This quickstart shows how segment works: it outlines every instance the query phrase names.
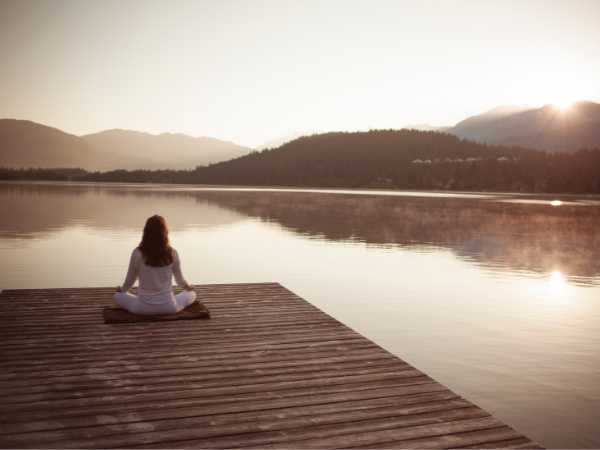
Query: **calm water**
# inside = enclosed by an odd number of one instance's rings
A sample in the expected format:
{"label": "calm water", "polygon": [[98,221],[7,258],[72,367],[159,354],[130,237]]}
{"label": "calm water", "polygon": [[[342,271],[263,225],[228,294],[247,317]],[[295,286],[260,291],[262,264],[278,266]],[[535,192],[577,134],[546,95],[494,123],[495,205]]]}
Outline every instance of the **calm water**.
{"label": "calm water", "polygon": [[132,248],[138,244],[145,218],[159,212],[170,221],[172,243],[179,251],[187,280],[196,283],[277,281],[547,447],[600,447],[600,197],[553,197],[501,194],[444,194],[409,192],[202,189],[177,186],[27,183],[4,183],[0,185],[0,288],[91,286],[120,285]]}

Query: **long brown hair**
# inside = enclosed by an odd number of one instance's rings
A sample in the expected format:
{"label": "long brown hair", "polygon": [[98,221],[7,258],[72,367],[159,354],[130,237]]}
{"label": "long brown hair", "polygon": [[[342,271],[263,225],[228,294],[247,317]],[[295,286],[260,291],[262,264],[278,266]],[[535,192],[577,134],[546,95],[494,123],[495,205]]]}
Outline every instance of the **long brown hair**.
{"label": "long brown hair", "polygon": [[172,250],[169,243],[168,234],[168,228],[165,219],[161,216],[155,215],[148,218],[144,227],[142,239],[138,247],[142,253],[146,264],[150,266],[160,267],[168,265],[173,262]]}

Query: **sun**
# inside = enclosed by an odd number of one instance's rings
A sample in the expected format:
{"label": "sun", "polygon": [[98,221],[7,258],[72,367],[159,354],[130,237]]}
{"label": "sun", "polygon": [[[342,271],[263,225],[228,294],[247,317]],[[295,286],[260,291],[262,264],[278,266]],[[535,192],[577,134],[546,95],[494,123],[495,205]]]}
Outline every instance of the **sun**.
{"label": "sun", "polygon": [[575,109],[576,104],[589,98],[594,96],[593,92],[597,92],[597,84],[591,83],[578,69],[558,71],[549,69],[542,72],[540,67],[540,76],[534,77],[521,85],[511,87],[516,90],[510,94],[518,100],[512,103],[531,105],[539,107],[550,106],[558,112],[570,112]]}
{"label": "sun", "polygon": [[576,102],[577,101],[572,98],[565,97],[561,99],[556,99],[552,104],[555,108],[561,111],[567,111],[571,109]]}

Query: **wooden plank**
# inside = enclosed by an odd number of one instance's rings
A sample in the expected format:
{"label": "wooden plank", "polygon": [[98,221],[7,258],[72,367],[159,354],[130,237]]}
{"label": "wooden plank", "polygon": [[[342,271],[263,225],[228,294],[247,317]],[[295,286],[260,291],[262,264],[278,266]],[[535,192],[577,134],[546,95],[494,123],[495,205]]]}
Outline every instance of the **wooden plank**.
{"label": "wooden plank", "polygon": [[47,398],[73,395],[81,397],[109,390],[114,390],[115,385],[119,387],[119,392],[134,392],[141,388],[149,392],[157,390],[177,390],[174,386],[179,386],[179,389],[194,389],[200,386],[223,385],[233,386],[264,381],[289,381],[299,379],[310,379],[322,376],[333,376],[349,373],[354,374],[379,373],[392,371],[404,375],[408,372],[421,373],[407,365],[403,368],[398,367],[390,360],[375,364],[360,361],[332,364],[325,364],[320,367],[298,367],[275,369],[266,372],[260,371],[238,371],[226,374],[218,373],[163,377],[152,379],[121,379],[114,383],[91,380],[78,380],[72,383],[59,383],[30,385],[20,388],[13,387],[5,392],[0,400],[9,403],[12,396],[27,395],[42,395],[39,400]]}
{"label": "wooden plank", "polygon": [[[116,443],[127,446],[147,442],[158,442],[156,438],[144,434],[133,434],[132,431],[152,428],[152,432],[158,432],[194,428],[203,432],[195,437],[223,436],[243,432],[274,430],[293,428],[310,423],[334,423],[339,420],[341,414],[360,413],[378,414],[387,409],[394,412],[407,411],[410,406],[414,407],[413,412],[456,409],[468,405],[466,401],[448,393],[435,393],[404,397],[389,397],[303,406],[271,409],[205,416],[191,415],[175,419],[146,420],[141,425],[137,423],[114,424],[110,429],[101,425],[86,427],[73,427],[56,430],[21,433],[4,436],[4,443],[13,446],[26,443],[33,444],[44,444],[57,443],[65,447],[110,447]],[[169,440],[162,436],[163,441]]]}
{"label": "wooden plank", "polygon": [[537,446],[527,439],[522,437],[515,431],[505,426],[481,429],[476,431],[457,432],[429,437],[396,441],[387,441],[369,445],[362,447],[358,446],[353,448],[384,449],[397,448],[452,448],[465,448],[469,447],[476,448],[511,448],[516,440],[520,441],[517,445],[521,445],[526,444],[531,446],[527,448],[537,448]]}
{"label": "wooden plank", "polygon": [[[52,363],[52,368],[77,368],[88,362],[95,363],[104,367],[125,364],[132,359],[139,363],[154,361],[179,363],[183,361],[195,361],[204,354],[217,351],[230,354],[237,353],[244,357],[243,353],[265,350],[270,350],[294,348],[313,348],[346,343],[360,340],[357,336],[337,334],[313,334],[309,336],[293,336],[288,335],[270,336],[265,340],[258,340],[253,342],[241,341],[230,341],[222,345],[218,343],[210,344],[199,344],[181,348],[172,346],[170,352],[167,348],[154,351],[149,355],[130,348],[122,348],[118,355],[102,355],[97,353],[93,355],[72,353],[71,355],[48,358],[43,355],[35,359],[30,358],[7,361],[0,364],[0,368],[10,373],[28,372]],[[119,343],[111,340],[107,340],[108,345],[118,345]]]}
{"label": "wooden plank", "polygon": [[[216,332],[223,331],[221,337],[247,332],[258,336],[262,333],[273,334],[281,330],[287,330],[302,329],[307,327],[322,328],[330,332],[349,332],[343,328],[333,328],[334,321],[322,319],[305,319],[301,322],[281,319],[272,321],[266,320],[262,322],[249,324],[245,323],[241,324],[238,320],[227,320],[219,317],[219,326],[214,325],[203,322],[202,327],[196,326],[195,329],[187,324],[183,324],[176,330],[184,337],[212,335]],[[164,325],[164,330],[151,324],[139,324],[133,329],[124,325],[111,324],[109,328],[105,328],[104,324],[98,325],[81,327],[65,332],[58,329],[53,333],[47,332],[46,336],[56,339],[62,336],[64,344],[72,339],[83,338],[82,327],[90,332],[84,335],[88,336],[91,334],[95,336],[130,336],[140,338],[147,337],[150,332],[153,338],[172,336],[174,330]],[[35,328],[36,333],[23,333],[23,339],[31,338],[43,341],[44,335],[40,328],[45,329],[50,327],[45,326]],[[8,339],[13,338],[13,342],[21,343],[17,337],[18,331],[5,336]]]}
{"label": "wooden plank", "polygon": [[[254,348],[255,355],[249,354],[243,356],[250,358],[263,354],[265,356],[270,356],[277,361],[279,356],[293,355],[304,352],[309,353],[328,350],[337,352],[359,350],[373,349],[374,353],[381,353],[380,348],[369,342],[363,341],[356,342],[350,341],[348,343],[336,344],[321,347],[307,346],[303,348],[293,348],[281,350],[272,349],[270,350],[259,348]],[[206,352],[200,352],[199,354],[206,363],[215,360],[225,360],[240,357],[239,352],[234,352],[233,356],[230,352],[216,353],[209,354]],[[100,355],[106,355],[110,356],[110,350],[104,349],[97,349],[89,345],[85,345],[83,351]],[[42,370],[42,375],[49,375],[55,372],[61,372],[60,375],[70,375],[64,371],[59,371],[52,369],[48,370]],[[142,347],[134,346],[133,349],[137,349],[140,352],[147,352],[149,345],[147,344]],[[36,376],[38,373],[32,370],[28,373],[32,376]],[[40,356],[48,355],[48,352],[41,351]],[[33,356],[38,354],[34,352],[26,354]],[[81,345],[73,350],[81,350]],[[218,352],[218,347],[214,349]]]}
{"label": "wooden plank", "polygon": [[0,429],[0,435],[9,435],[47,430],[69,430],[80,427],[86,428],[95,426],[110,425],[112,430],[119,425],[126,427],[130,424],[141,423],[158,420],[178,420],[182,418],[201,416],[211,420],[216,415],[234,416],[236,414],[248,414],[252,415],[284,409],[287,411],[305,407],[313,407],[323,408],[327,405],[357,401],[362,402],[385,399],[391,401],[397,398],[419,401],[423,398],[429,396],[441,396],[446,399],[458,397],[439,384],[432,383],[423,385],[390,387],[329,393],[316,396],[312,395],[304,395],[286,398],[267,398],[252,402],[240,401],[181,406],[177,405],[173,406],[164,405],[160,408],[118,412],[108,415],[98,415],[92,414],[69,417],[55,417],[50,415],[38,420],[31,419],[11,423],[9,433]]}
{"label": "wooden plank", "polygon": [[[356,348],[351,351],[346,351],[344,356],[339,356],[340,350],[335,349],[310,352],[305,350],[299,354],[281,352],[279,353],[271,352],[272,357],[267,354],[261,356],[244,358],[242,364],[238,355],[226,359],[217,354],[212,358],[206,358],[190,364],[181,364],[180,367],[164,368],[157,370],[148,370],[139,365],[130,370],[126,367],[123,376],[145,378],[160,376],[223,372],[228,372],[243,369],[269,369],[277,367],[302,366],[312,366],[330,362],[336,362],[378,359],[379,354],[383,360],[391,357],[382,351],[374,352],[371,346],[366,348]],[[25,378],[14,374],[4,374],[4,378],[0,382],[0,387],[23,385],[23,381],[36,382],[43,382],[49,378],[56,378],[65,381],[82,377],[106,380],[121,379],[122,375],[113,370],[107,370],[95,367],[85,367],[79,370],[56,370],[47,372],[39,371],[33,372]]]}
{"label": "wooden plank", "polygon": [[503,428],[500,429],[489,430],[486,432],[464,433],[459,437],[463,438],[462,442],[464,443],[469,442],[469,444],[453,448],[481,448],[481,442],[484,437],[484,433],[497,433],[498,435],[493,437],[493,439],[502,439],[490,442],[491,436],[485,434],[485,440],[483,441],[487,447],[494,448],[527,448],[531,449],[542,448],[523,437],[511,438],[505,439],[505,436],[501,436],[501,431],[508,436],[518,434],[512,430],[509,431]]}
{"label": "wooden plank", "polygon": [[[206,327],[196,332],[190,332],[182,327],[179,334],[165,330],[156,333],[152,328],[145,329],[146,338],[144,339],[143,332],[131,336],[126,329],[115,340],[105,334],[106,330],[102,330],[102,333],[94,333],[95,330],[90,327],[86,327],[87,335],[91,333],[103,340],[109,339],[118,342],[119,338],[131,344],[140,343],[148,343],[151,339],[154,344],[168,343],[171,341],[175,343],[196,342],[207,344],[217,344],[223,340],[242,341],[244,337],[253,340],[261,338],[270,338],[276,335],[303,336],[312,335],[315,331],[327,335],[335,334],[349,336],[355,334],[343,329],[332,329],[331,323],[305,321],[300,324],[287,324],[281,325],[280,323],[260,325],[249,329],[245,328],[238,329],[228,326],[222,329]],[[65,336],[63,340],[65,346],[69,342],[75,343],[80,342],[84,344],[89,343],[98,345],[98,339],[94,340],[72,338]],[[35,342],[27,342],[22,345],[26,348],[35,346]],[[58,345],[57,350],[59,354],[62,347]],[[84,329],[79,332],[83,334]]]}
{"label": "wooden plank", "polygon": [[[209,386],[198,383],[193,388],[195,396],[204,394],[212,396],[223,394],[234,394],[254,392],[275,391],[299,388],[321,386],[329,386],[362,382],[372,382],[386,380],[398,380],[411,379],[414,383],[429,380],[421,372],[412,369],[403,372],[387,371],[356,375],[356,374],[341,375],[297,380],[223,386],[218,384]],[[99,406],[112,403],[116,401],[123,402],[137,401],[135,402],[160,400],[166,398],[172,399],[185,398],[190,398],[190,386],[185,389],[141,389],[137,392],[131,393],[124,391],[115,394],[112,388],[108,394],[92,395],[88,392],[82,393],[78,391],[72,398],[48,398],[44,399],[37,397],[30,399],[19,398],[14,396],[3,402],[3,410],[7,413],[24,410],[34,409],[70,408],[80,406]]]}
{"label": "wooden plank", "polygon": [[296,448],[372,446],[385,445],[431,447],[498,444],[516,447],[536,446],[531,441],[398,358],[384,350],[276,283],[197,286],[196,292],[211,311],[212,319],[199,327],[187,322],[103,325],[100,308],[110,305],[114,288],[84,288],[7,290],[0,295],[0,447],[27,448],[209,447],[218,448],[257,446],[263,448],[292,447]]}
{"label": "wooden plank", "polygon": [[[207,373],[200,371],[181,373],[176,373],[163,377],[159,376],[137,377],[107,377],[100,374],[70,380],[49,380],[53,383],[45,383],[33,388],[20,383],[10,387],[1,397],[3,403],[22,403],[27,401],[28,395],[36,401],[71,396],[78,398],[89,396],[119,387],[119,391],[125,393],[129,391],[143,390],[147,392],[161,390],[199,389],[204,386],[211,385],[217,386],[221,383],[228,383],[228,387],[240,384],[248,384],[262,380],[295,381],[294,373],[303,379],[318,378],[319,373],[325,374],[330,373],[337,377],[352,376],[368,373],[373,374],[389,373],[399,377],[422,376],[422,373],[407,365],[401,368],[387,364],[366,364],[361,361],[355,361],[356,365],[344,364],[342,365],[352,371],[348,373],[340,372],[341,364],[325,365],[321,368],[313,367],[304,368],[297,366],[248,371],[238,370],[226,372],[212,371]],[[186,385],[172,385],[179,380]],[[333,366],[337,370],[327,370]]]}
{"label": "wooden plank", "polygon": [[[383,444],[389,448],[394,448],[395,444],[407,440],[414,440],[420,438],[451,435],[464,432],[485,430],[504,427],[501,422],[479,410],[479,417],[476,413],[474,418],[468,418],[461,420],[444,420],[443,416],[425,425],[421,425],[402,427],[402,418],[364,427],[359,423],[349,423],[342,429],[328,430],[321,436],[299,440],[290,439],[285,435],[285,442],[291,447],[300,449],[317,448],[341,448],[362,447],[371,448],[372,445]],[[279,448],[279,441],[269,444],[261,444],[261,448]],[[299,436],[311,436],[310,432]],[[444,444],[437,448],[445,448]]]}
{"label": "wooden plank", "polygon": [[[294,372],[302,369],[312,371],[331,366],[341,366],[347,363],[351,364],[372,365],[393,361],[388,355],[382,353],[380,357],[370,354],[362,356],[323,358],[308,360],[302,359],[266,364],[242,364],[203,368],[199,370],[176,371],[169,374],[147,374],[139,375],[128,380],[134,379],[142,383],[154,378],[164,376],[164,377],[173,376],[183,379],[187,377],[216,377],[241,376],[249,374]],[[66,383],[76,383],[82,380],[90,382],[114,383],[118,385],[125,381],[124,377],[111,376],[109,372],[99,370],[92,366],[85,376],[60,377],[46,381],[41,378],[35,380],[36,384],[42,385],[58,383],[62,386]],[[17,387],[26,387],[32,384],[21,376],[12,378],[0,384],[0,388],[13,389]],[[399,366],[395,365],[396,370],[402,370],[406,365]]]}
{"label": "wooden plank", "polygon": [[[157,430],[148,426],[145,433],[113,435],[104,437],[64,440],[58,440],[49,445],[47,440],[44,445],[56,448],[83,448],[114,447],[115,445],[138,446],[146,444],[174,448],[184,447],[205,448],[213,448],[245,445],[256,445],[278,441],[272,436],[278,436],[282,430],[287,430],[286,435],[293,436],[299,434],[302,429],[305,436],[308,431],[323,433],[325,429],[338,429],[348,422],[360,420],[363,427],[369,424],[379,424],[394,417],[403,417],[403,425],[432,423],[440,416],[460,418],[478,416],[482,413],[469,405],[465,400],[453,400],[403,406],[399,405],[381,407],[331,411],[326,414],[307,415],[291,418],[276,418],[270,421],[266,420],[257,421],[253,420],[220,425],[197,418],[191,418],[173,428]],[[365,421],[365,417],[369,418],[369,422]]]}
{"label": "wooden plank", "polygon": [[[350,331],[343,328],[334,328],[335,322],[314,318],[302,318],[300,322],[293,322],[289,320],[267,320],[236,325],[227,319],[219,318],[220,326],[209,325],[207,322],[191,325],[187,323],[179,328],[173,328],[172,324],[165,324],[163,328],[159,328],[155,325],[147,323],[135,324],[135,330],[127,329],[125,324],[108,324],[109,327],[114,327],[113,336],[123,339],[129,338],[138,342],[146,342],[153,340],[159,343],[164,339],[176,340],[180,336],[179,342],[184,338],[201,338],[216,342],[220,338],[244,336],[259,336],[263,334],[268,335],[297,330],[301,333],[306,332],[306,328],[319,329],[328,333],[346,333]],[[75,334],[72,329],[67,333],[61,332],[54,335],[47,334],[51,340],[62,336],[64,345],[80,342],[89,342],[89,339],[83,337],[83,328],[87,330],[94,336],[102,336],[109,339],[111,330],[97,326],[81,326]],[[29,342],[29,336],[23,333],[23,346],[27,347],[30,343],[34,345],[36,340],[43,340],[43,335],[35,334],[35,340]],[[16,353],[15,345],[9,345],[3,352],[11,350]],[[10,344],[21,341],[13,339]],[[215,334],[220,332],[219,337]],[[47,324],[42,327],[49,327]],[[60,346],[57,351],[61,350]]]}
{"label": "wooden plank", "polygon": [[[263,448],[276,448],[285,443],[292,448],[333,448],[346,447],[335,442],[345,443],[349,441],[345,437],[349,431],[366,433],[375,430],[397,429],[403,427],[414,427],[426,425],[434,426],[442,420],[454,420],[487,417],[486,413],[475,407],[465,407],[457,409],[402,415],[403,410],[399,407],[397,415],[386,410],[380,415],[370,412],[374,418],[369,417],[369,412],[361,414],[343,414],[338,416],[341,421],[328,424],[309,423],[297,428],[280,430],[237,434],[230,436],[223,436],[198,439],[187,439],[193,434],[180,429],[178,434],[171,432],[170,441],[153,443],[143,447],[158,448],[162,447],[175,448],[233,448],[259,446]],[[327,439],[328,444],[317,447],[302,447],[313,440]],[[133,449],[139,445],[132,445]]]}
{"label": "wooden plank", "polygon": [[196,395],[193,391],[184,396],[174,397],[168,394],[160,395],[146,396],[139,400],[126,403],[115,403],[106,398],[101,402],[80,402],[67,409],[58,409],[49,405],[42,409],[35,404],[14,408],[4,407],[0,414],[0,422],[9,423],[27,420],[41,420],[50,414],[54,417],[69,417],[88,414],[99,415],[111,415],[119,412],[132,411],[142,411],[155,408],[195,406],[233,402],[249,402],[265,400],[276,398],[291,398],[301,396],[315,396],[381,388],[392,388],[405,387],[407,392],[412,387],[432,384],[431,381],[420,379],[402,379],[396,380],[373,381],[361,383],[336,384],[304,388],[296,388],[278,391],[265,391],[236,394],[209,395],[210,393],[203,392]]}
{"label": "wooden plank", "polygon": [[[158,351],[153,351],[151,355],[141,354],[128,347],[127,352],[119,352],[119,355],[111,355],[105,358],[97,354],[93,356],[71,354],[71,357],[42,358],[18,360],[13,363],[8,362],[0,363],[0,368],[16,373],[33,371],[38,366],[43,366],[52,362],[53,368],[63,368],[80,367],[83,362],[98,362],[104,365],[118,365],[132,356],[137,361],[156,361],[157,357],[164,363],[171,361],[177,363],[191,359],[189,350],[183,348],[177,351],[170,351],[166,348]],[[205,354],[209,354],[219,351],[223,353],[239,353],[241,357],[244,353],[266,350],[305,348],[314,348],[356,342],[361,342],[360,337],[349,335],[312,335],[308,337],[304,336],[283,338],[276,340],[245,342],[229,342],[223,345],[218,342],[208,345],[202,340],[194,350],[195,357]],[[127,341],[111,340],[105,340],[111,345],[125,344]],[[176,339],[173,343],[179,342]]]}

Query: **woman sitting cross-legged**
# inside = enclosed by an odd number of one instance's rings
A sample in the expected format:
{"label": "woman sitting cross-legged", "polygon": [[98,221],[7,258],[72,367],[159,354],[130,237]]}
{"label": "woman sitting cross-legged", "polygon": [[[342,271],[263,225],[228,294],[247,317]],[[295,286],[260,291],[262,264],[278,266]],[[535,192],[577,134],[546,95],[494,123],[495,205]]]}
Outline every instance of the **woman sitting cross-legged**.
{"label": "woman sitting cross-legged", "polygon": [[[135,314],[173,314],[178,312],[195,301],[196,293],[183,277],[178,253],[169,243],[167,226],[163,217],[155,215],[147,219],[144,229],[141,243],[132,252],[125,281],[117,290],[113,297],[115,302],[121,307]],[[185,290],[175,296],[172,287],[172,279],[174,275],[177,284]],[[139,276],[138,296],[128,292]]]}

